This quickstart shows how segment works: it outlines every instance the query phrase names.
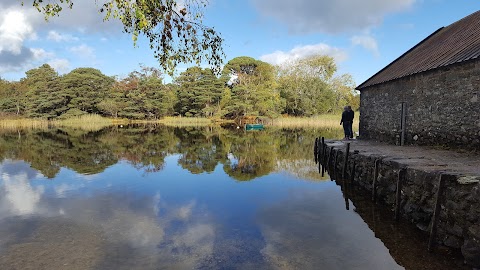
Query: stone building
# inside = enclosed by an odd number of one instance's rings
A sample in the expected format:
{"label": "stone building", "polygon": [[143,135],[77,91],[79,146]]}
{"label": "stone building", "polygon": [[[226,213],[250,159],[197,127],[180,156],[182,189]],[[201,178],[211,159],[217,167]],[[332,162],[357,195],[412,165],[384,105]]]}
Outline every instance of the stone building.
{"label": "stone building", "polygon": [[480,150],[480,10],[446,27],[440,28],[356,88],[361,94],[360,123],[360,137],[362,138],[400,144],[441,145],[458,146],[471,149]]}

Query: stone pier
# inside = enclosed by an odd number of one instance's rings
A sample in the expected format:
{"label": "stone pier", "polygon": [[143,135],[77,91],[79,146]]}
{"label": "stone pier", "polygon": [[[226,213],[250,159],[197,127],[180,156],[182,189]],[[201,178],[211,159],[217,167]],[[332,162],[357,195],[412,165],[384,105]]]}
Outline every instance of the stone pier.
{"label": "stone pier", "polygon": [[[461,250],[466,263],[480,269],[480,157],[479,153],[464,151],[458,152],[415,146],[396,146],[361,140],[343,141],[336,141],[326,140],[324,146],[319,139],[317,155],[318,161],[326,167],[333,179],[352,182],[371,192],[373,200],[391,206],[393,212],[397,211],[399,218],[408,220],[420,229],[430,234],[429,247],[433,250],[440,245]],[[351,143],[347,163],[345,161],[347,143]]]}

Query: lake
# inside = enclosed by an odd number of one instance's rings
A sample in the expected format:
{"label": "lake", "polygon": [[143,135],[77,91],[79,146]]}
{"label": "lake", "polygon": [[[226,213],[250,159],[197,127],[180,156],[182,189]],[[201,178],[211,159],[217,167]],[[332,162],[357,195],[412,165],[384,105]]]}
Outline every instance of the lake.
{"label": "lake", "polygon": [[313,159],[313,143],[316,136],[341,137],[341,130],[289,129],[268,128],[260,131],[245,131],[241,129],[214,127],[194,127],[178,128],[150,125],[114,126],[99,130],[59,129],[0,131],[0,269],[464,269],[456,253],[448,250],[431,253],[426,252],[427,237],[408,224],[394,222],[391,210],[374,204],[359,192],[346,196],[339,185],[327,175],[322,178]]}

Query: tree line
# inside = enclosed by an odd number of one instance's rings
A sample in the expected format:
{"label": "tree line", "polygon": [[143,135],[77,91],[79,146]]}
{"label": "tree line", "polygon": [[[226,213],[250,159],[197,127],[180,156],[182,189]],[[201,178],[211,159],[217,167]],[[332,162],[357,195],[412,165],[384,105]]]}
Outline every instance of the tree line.
{"label": "tree line", "polygon": [[133,119],[157,119],[167,116],[208,117],[233,119],[242,116],[253,116],[277,117],[282,114],[297,116],[311,116],[321,114],[339,112],[344,105],[349,104],[355,108],[359,107],[359,99],[354,90],[355,85],[350,75],[336,75],[337,68],[333,58],[326,56],[313,56],[280,66],[273,66],[265,62],[249,57],[238,57],[231,60],[224,66],[220,76],[216,76],[213,70],[196,66],[187,69],[181,73],[170,83],[164,83],[164,74],[157,68],[142,66],[124,78],[106,76],[100,70],[92,68],[77,68],[64,75],[60,75],[48,64],[27,71],[26,76],[18,81],[7,81],[0,78],[0,113],[35,118],[60,119],[89,114],[99,114],[103,116]]}

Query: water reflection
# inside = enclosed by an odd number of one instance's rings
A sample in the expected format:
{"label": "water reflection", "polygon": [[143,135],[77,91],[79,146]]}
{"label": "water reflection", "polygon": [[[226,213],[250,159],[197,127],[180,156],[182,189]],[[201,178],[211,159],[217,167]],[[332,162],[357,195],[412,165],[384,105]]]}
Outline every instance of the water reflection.
{"label": "water reflection", "polygon": [[266,245],[262,251],[275,267],[282,269],[404,269],[394,261],[381,241],[373,236],[372,232],[359,216],[350,211],[345,212],[342,198],[336,194],[337,188],[330,186],[320,192],[314,192],[306,191],[295,193],[272,205],[259,211],[258,217],[266,243]]}
{"label": "water reflection", "polygon": [[0,217],[6,215],[29,215],[39,211],[39,201],[44,191],[43,187],[32,187],[29,180],[35,177],[38,174],[23,162],[5,162],[0,165],[0,175],[2,182],[1,188],[3,192],[0,198]]}
{"label": "water reflection", "polygon": [[[297,161],[302,159],[303,167],[312,167],[313,163],[310,158],[311,148],[311,140],[321,132],[325,133],[330,131],[306,130],[268,129],[261,132],[246,132],[242,130],[229,130],[218,127],[188,128],[181,128],[138,126],[116,127],[105,128],[99,131],[89,132],[73,129],[57,129],[34,131],[2,132],[0,138],[0,159],[24,160],[48,178],[53,178],[59,173],[61,168],[68,168],[78,173],[87,175],[100,173],[121,160],[125,160],[134,167],[147,173],[162,171],[165,157],[172,154],[180,154],[179,165],[194,174],[211,173],[218,164],[222,164],[225,172],[237,180],[251,180],[278,170],[301,168],[281,167],[286,164],[277,161]],[[317,174],[310,174],[314,179],[318,179]],[[337,136],[335,131],[330,135]]]}
{"label": "water reflection", "polygon": [[[215,228],[210,216],[201,209],[192,201],[182,204],[169,204],[161,198],[161,194],[157,192],[152,196],[137,196],[129,192],[122,193],[98,191],[92,194],[71,195],[65,200],[65,193],[58,196],[48,194],[48,187],[41,185],[34,186],[30,183],[26,173],[20,172],[16,175],[2,174],[2,185],[0,191],[0,221],[1,227],[0,238],[5,241],[0,241],[0,269],[18,269],[31,268],[42,269],[42,265],[49,266],[43,269],[62,269],[65,265],[72,264],[78,269],[89,269],[94,266],[103,269],[157,269],[158,264],[167,269],[190,269],[200,264],[204,259],[212,254],[215,235]],[[26,227],[24,233],[18,234],[18,224]],[[62,184],[53,188],[58,195],[58,187],[65,186]],[[12,163],[4,162],[7,166]]]}
{"label": "water reflection", "polygon": [[[0,141],[0,269],[402,269],[410,264],[389,253],[396,250],[388,242],[375,237],[368,220],[364,222],[361,206],[346,212],[341,189],[333,182],[323,180],[311,158],[313,137],[323,135],[317,130],[267,130],[260,132],[249,132],[216,128],[162,128],[146,126],[133,126],[125,129],[114,127],[92,132],[73,130],[48,130],[1,134]],[[442,266],[451,267],[439,259],[435,267]]]}
{"label": "water reflection", "polygon": [[463,264],[463,258],[459,250],[454,250],[446,248],[440,248],[433,252],[429,252],[427,248],[428,236],[424,231],[419,230],[407,220],[402,219],[398,222],[396,222],[391,208],[371,202],[371,193],[367,192],[360,187],[352,185],[347,182],[340,181],[336,182],[343,185],[343,190],[345,197],[350,198],[349,202],[353,205],[355,211],[374,233],[376,238],[381,239],[396,262],[408,269],[451,269],[459,270],[463,269],[467,270],[472,269]]}

